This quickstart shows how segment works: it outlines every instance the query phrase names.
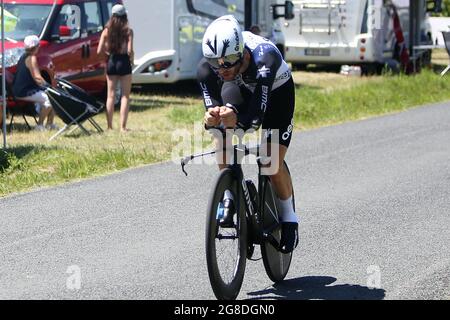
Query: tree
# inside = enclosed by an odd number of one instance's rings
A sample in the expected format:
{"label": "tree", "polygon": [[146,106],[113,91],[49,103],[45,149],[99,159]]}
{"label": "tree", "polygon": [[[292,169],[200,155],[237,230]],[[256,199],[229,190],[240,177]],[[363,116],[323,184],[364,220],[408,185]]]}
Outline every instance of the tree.
{"label": "tree", "polygon": [[436,13],[432,14],[432,16],[443,17],[449,17],[450,15],[450,0],[442,0],[442,12],[440,13]]}
{"label": "tree", "polygon": [[441,16],[449,17],[450,15],[450,0],[443,0],[442,5],[442,11]]}

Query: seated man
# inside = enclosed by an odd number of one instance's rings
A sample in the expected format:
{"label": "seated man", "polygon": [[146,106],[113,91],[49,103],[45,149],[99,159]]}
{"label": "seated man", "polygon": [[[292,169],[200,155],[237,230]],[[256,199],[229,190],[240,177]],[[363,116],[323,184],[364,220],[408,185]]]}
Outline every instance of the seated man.
{"label": "seated man", "polygon": [[58,129],[54,123],[54,112],[47,95],[41,87],[47,83],[40,72],[37,60],[37,54],[39,50],[39,41],[38,37],[33,35],[34,36],[27,36],[24,41],[25,47],[25,54],[20,59],[17,66],[17,72],[15,76],[12,89],[14,96],[18,99],[25,101],[34,102],[36,105],[36,110],[39,115],[38,123],[35,129],[39,131],[43,131],[47,128],[44,127],[44,121],[47,117],[47,123],[46,127],[51,130]]}

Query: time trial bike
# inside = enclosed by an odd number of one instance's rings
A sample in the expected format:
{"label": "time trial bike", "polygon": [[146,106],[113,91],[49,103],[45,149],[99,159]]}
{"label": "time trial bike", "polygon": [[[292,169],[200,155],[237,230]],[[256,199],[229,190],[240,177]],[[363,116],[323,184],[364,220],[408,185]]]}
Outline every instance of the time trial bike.
{"label": "time trial bike", "polygon": [[[292,260],[292,252],[284,253],[280,251],[281,228],[280,216],[275,193],[269,176],[262,174],[264,163],[268,163],[269,158],[260,156],[260,146],[250,147],[243,144],[243,135],[238,138],[239,142],[233,146],[233,163],[221,170],[215,182],[207,207],[206,232],[206,256],[209,278],[214,293],[217,299],[233,300],[238,296],[243,282],[247,258],[252,261],[256,245],[260,245],[262,259],[268,277],[275,282],[280,282],[286,277]],[[224,195],[227,190],[231,193],[235,203],[232,227],[222,227],[220,222],[224,212]],[[255,154],[258,167],[257,188],[252,180],[245,178],[241,163],[243,158]],[[195,158],[216,154],[216,151],[183,157],[181,164],[183,172],[187,175],[185,165]],[[292,193],[293,204],[295,208],[294,194]],[[285,161],[283,165],[287,166]]]}

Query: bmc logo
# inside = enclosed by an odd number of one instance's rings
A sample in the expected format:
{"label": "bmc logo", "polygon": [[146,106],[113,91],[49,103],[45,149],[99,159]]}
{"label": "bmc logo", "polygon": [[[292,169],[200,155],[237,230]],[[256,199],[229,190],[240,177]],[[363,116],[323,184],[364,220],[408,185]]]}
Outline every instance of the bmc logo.
{"label": "bmc logo", "polygon": [[268,96],[269,91],[269,87],[263,85],[262,88],[262,94],[261,111],[265,112],[267,108]]}
{"label": "bmc logo", "polygon": [[208,89],[204,83],[200,83],[201,88],[203,92],[203,96],[205,104],[208,107],[213,105],[210,95],[208,91]]}

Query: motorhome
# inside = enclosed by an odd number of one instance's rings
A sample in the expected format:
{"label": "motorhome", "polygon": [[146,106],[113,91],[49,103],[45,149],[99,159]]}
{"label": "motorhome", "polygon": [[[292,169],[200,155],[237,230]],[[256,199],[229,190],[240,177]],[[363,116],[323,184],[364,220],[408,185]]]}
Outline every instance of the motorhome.
{"label": "motorhome", "polygon": [[432,33],[432,39],[434,44],[439,47],[440,45],[443,49],[445,47],[445,43],[443,37],[442,32],[446,32],[450,31],[450,18],[448,17],[432,17],[430,18],[430,22]]}
{"label": "motorhome", "polygon": [[[398,46],[393,27],[393,5],[399,17],[407,48],[410,48],[410,31],[415,32],[414,45],[432,43],[430,26],[426,23],[427,19],[427,6],[431,2],[427,0],[304,0],[295,0],[294,5],[294,19],[290,21],[285,21],[282,25],[286,48],[285,52],[286,60],[295,66],[303,68],[308,64],[356,64],[366,68],[383,65],[387,60],[395,58]],[[414,2],[414,15],[411,11],[410,1]],[[413,17],[413,30],[410,23],[411,17]]]}
{"label": "motorhome", "polygon": [[282,2],[275,0],[226,0],[157,0],[147,1],[123,0],[125,6],[126,6],[131,27],[135,30],[135,58],[133,70],[133,84],[164,83],[172,83],[180,80],[195,79],[197,65],[202,56],[201,45],[203,34],[210,22],[217,17],[227,14],[233,14],[241,23],[244,28],[249,3],[253,5],[250,13],[252,24],[258,24],[262,35],[274,41],[280,49],[284,51],[284,39],[281,31],[281,27],[273,16],[270,6]]}

